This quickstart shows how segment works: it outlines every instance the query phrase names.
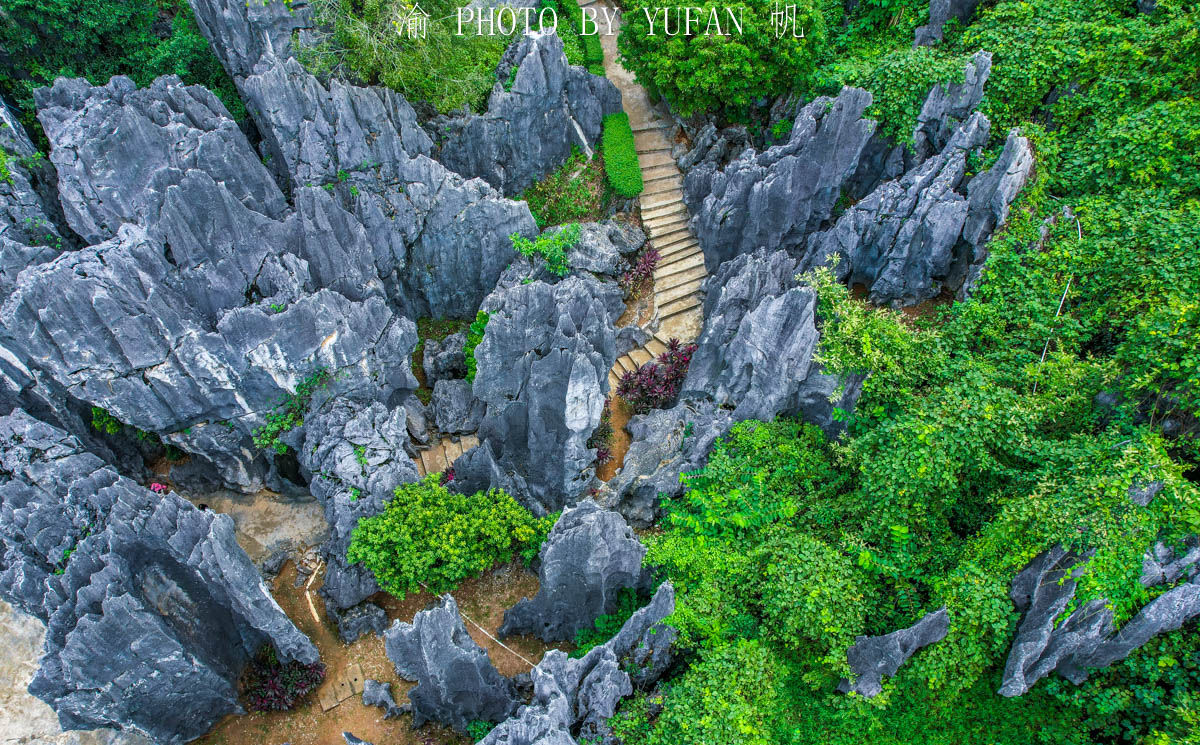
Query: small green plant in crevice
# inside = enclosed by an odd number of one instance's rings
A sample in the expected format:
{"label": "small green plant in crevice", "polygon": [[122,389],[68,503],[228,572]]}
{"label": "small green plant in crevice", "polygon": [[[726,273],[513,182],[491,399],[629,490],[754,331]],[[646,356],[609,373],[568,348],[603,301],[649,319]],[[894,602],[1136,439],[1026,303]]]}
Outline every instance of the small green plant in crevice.
{"label": "small green plant in crevice", "polygon": [[618,594],[616,607],[612,613],[602,615],[596,618],[592,628],[578,631],[575,639],[576,649],[569,653],[568,657],[577,658],[582,657],[595,647],[605,643],[614,636],[634,613],[649,602],[649,597],[641,595],[633,588],[622,588]]}
{"label": "small green plant in crevice", "polygon": [[0,182],[12,183],[12,176],[9,164],[9,154],[2,148],[0,148]]}
{"label": "small green plant in crevice", "polygon": [[276,303],[272,303],[269,307],[272,312],[277,314],[283,312],[288,307],[284,304]]}
{"label": "small green plant in crevice", "polygon": [[511,91],[515,82],[519,69],[519,65],[513,65],[504,84],[505,91]]}
{"label": "small green plant in crevice", "polygon": [[514,249],[527,258],[540,257],[545,261],[547,270],[556,276],[565,277],[570,271],[567,255],[568,250],[579,241],[581,234],[581,226],[577,223],[571,223],[552,233],[543,233],[532,241],[516,233],[510,236]]}
{"label": "small green plant in crevice", "polygon": [[362,445],[356,445],[353,447],[356,461],[364,470],[368,464],[368,461],[366,453],[366,447]]}
{"label": "small green plant in crevice", "polygon": [[476,348],[483,338],[490,316],[486,311],[479,311],[474,322],[472,322],[467,332],[467,338],[463,348],[464,356],[466,362],[467,372],[466,381],[473,383],[477,372],[477,363],[474,353]]}
{"label": "small green plant in crevice", "polygon": [[478,742],[482,740],[495,728],[496,724],[483,720],[471,720],[467,726],[467,736],[474,742]]}
{"label": "small green plant in crevice", "polygon": [[362,564],[372,572],[381,588],[399,598],[426,588],[433,592],[446,592],[463,580],[479,574],[495,565],[510,562],[539,537],[540,521],[508,494],[498,489],[466,495],[449,491],[442,482],[443,474],[431,474],[422,481],[398,486],[382,513],[359,520],[347,551],[347,560],[353,564]]}
{"label": "small green plant in crevice", "polygon": [[285,454],[288,450],[288,446],[280,440],[280,436],[303,424],[303,418],[314,394],[319,390],[326,388],[334,378],[329,368],[319,367],[301,382],[294,393],[281,396],[274,410],[266,414],[266,424],[253,430],[253,439],[256,446],[265,449],[271,449],[280,454]]}
{"label": "small green plant in crevice", "polygon": [[100,432],[110,435],[117,435],[123,428],[124,424],[114,417],[106,410],[100,407],[93,406],[91,409],[92,419],[91,424],[94,429]]}
{"label": "small green plant in crevice", "polygon": [[586,443],[586,447],[596,450],[596,464],[602,465],[612,461],[612,451],[614,436],[614,432],[611,420],[611,398],[606,398],[600,421]]}

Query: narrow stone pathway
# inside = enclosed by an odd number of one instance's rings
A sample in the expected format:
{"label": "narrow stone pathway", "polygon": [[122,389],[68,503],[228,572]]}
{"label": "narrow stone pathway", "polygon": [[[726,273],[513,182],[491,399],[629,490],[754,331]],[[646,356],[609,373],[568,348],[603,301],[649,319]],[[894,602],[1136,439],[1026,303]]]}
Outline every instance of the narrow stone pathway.
{"label": "narrow stone pathway", "polygon": [[419,451],[416,461],[419,473],[422,478],[431,473],[441,473],[451,466],[460,455],[479,444],[478,437],[473,434],[460,436],[445,436],[439,441],[434,442],[430,447]]}
{"label": "narrow stone pathway", "polygon": [[668,140],[670,124],[660,116],[645,90],[618,62],[617,38],[620,26],[619,14],[612,23],[612,34],[606,34],[605,9],[611,17],[615,8],[603,0],[580,0],[581,8],[595,8],[603,48],[605,74],[621,91],[624,111],[629,115],[644,182],[644,190],[640,198],[643,224],[651,246],[659,252],[660,260],[653,277],[654,314],[658,329],[645,346],[619,358],[610,371],[609,384],[614,390],[622,375],[656,358],[665,350],[671,337],[689,343],[699,335],[703,321],[701,284],[707,275],[702,252],[688,225],[689,217],[682,199],[682,176],[671,155],[673,143]]}

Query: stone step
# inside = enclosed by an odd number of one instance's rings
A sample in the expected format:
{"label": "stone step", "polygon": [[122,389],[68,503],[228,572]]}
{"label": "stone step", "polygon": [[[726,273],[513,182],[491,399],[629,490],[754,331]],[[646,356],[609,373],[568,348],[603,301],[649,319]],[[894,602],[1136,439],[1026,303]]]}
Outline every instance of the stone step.
{"label": "stone step", "polygon": [[685,225],[684,227],[676,228],[666,232],[658,232],[652,231],[652,243],[655,248],[659,250],[660,256],[664,254],[664,248],[672,247],[674,243],[682,239],[688,239],[695,240],[688,229]]}
{"label": "stone step", "polygon": [[666,251],[659,249],[661,259],[660,260],[663,265],[670,265],[683,260],[689,260],[695,256],[704,256],[699,247],[692,242],[683,241],[678,243],[673,247],[668,248]]}
{"label": "stone step", "polygon": [[651,167],[643,167],[642,170],[644,184],[656,181],[656,180],[672,176],[679,177],[680,173],[676,165],[672,163]]}
{"label": "stone step", "polygon": [[608,376],[609,392],[608,390],[609,395],[614,395],[620,381],[620,376],[611,369]]}
{"label": "stone step", "polygon": [[657,153],[671,153],[671,148],[664,138],[652,135],[643,143],[639,143],[635,141],[635,151],[640,156],[651,155]]}
{"label": "stone step", "polygon": [[674,192],[681,195],[681,182],[678,177],[667,177],[651,182],[644,182],[644,190],[640,197],[645,199],[662,194]]}
{"label": "stone step", "polygon": [[670,288],[667,288],[659,290],[656,286],[655,299],[656,307],[664,307],[672,302],[689,295],[698,295],[700,290],[700,282],[694,279],[676,285]]}
{"label": "stone step", "polygon": [[655,277],[655,288],[656,292],[673,288],[685,282],[693,282],[700,283],[708,276],[702,261],[700,266],[686,269],[669,274]]}
{"label": "stone step", "polygon": [[701,300],[698,294],[690,294],[682,298],[659,308],[659,318],[662,320],[690,311],[701,306]]}
{"label": "stone step", "polygon": [[463,451],[460,443],[453,440],[446,440],[443,444],[446,460],[449,465],[452,465],[457,458],[463,454]]}
{"label": "stone step", "polygon": [[670,149],[671,145],[663,129],[651,129],[634,133],[635,145],[639,152],[650,149]]}
{"label": "stone step", "polygon": [[460,438],[460,443],[464,453],[469,450],[479,445],[479,439],[474,433],[469,435],[466,435]]}
{"label": "stone step", "polygon": [[425,468],[426,474],[443,472],[447,465],[445,457],[445,452],[440,442],[426,450],[421,452],[421,460]]}
{"label": "stone step", "polygon": [[665,235],[676,231],[681,228],[686,227],[691,217],[686,213],[678,213],[654,219],[643,224],[645,225],[653,235]]}
{"label": "stone step", "polygon": [[628,355],[624,355],[618,358],[617,363],[623,371],[627,372],[635,370],[637,366]]}
{"label": "stone step", "polygon": [[678,258],[674,261],[670,262],[660,261],[654,272],[655,282],[667,278],[676,274],[684,272],[693,271],[699,269],[703,272],[705,268],[702,252],[699,251],[694,255]]}
{"label": "stone step", "polygon": [[651,353],[656,358],[666,352],[668,348],[667,344],[656,337],[652,337],[645,345],[645,349]]}
{"label": "stone step", "polygon": [[642,200],[641,206],[643,214],[643,219],[647,218],[647,212],[652,212],[676,204],[683,204],[682,191],[674,191],[672,192],[656,195]]}
{"label": "stone step", "polygon": [[658,166],[669,164],[674,164],[674,160],[671,156],[669,151],[660,151],[643,155],[639,154],[638,158],[640,166],[643,171]]}
{"label": "stone step", "polygon": [[644,225],[652,222],[658,219],[674,215],[686,214],[686,207],[681,200],[677,200],[665,203],[661,206],[650,210],[643,208],[642,219]]}
{"label": "stone step", "polygon": [[635,134],[640,132],[654,130],[661,130],[665,129],[664,123],[660,120],[655,119],[648,121],[635,123],[631,121],[631,129]]}
{"label": "stone step", "polygon": [[629,355],[639,367],[653,360],[653,356],[643,348],[631,350]]}

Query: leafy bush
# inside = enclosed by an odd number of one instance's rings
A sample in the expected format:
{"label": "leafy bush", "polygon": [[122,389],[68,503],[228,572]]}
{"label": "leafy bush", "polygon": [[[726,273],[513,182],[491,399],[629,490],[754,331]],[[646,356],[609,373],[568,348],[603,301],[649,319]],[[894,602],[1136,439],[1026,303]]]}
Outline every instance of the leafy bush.
{"label": "leafy bush", "polygon": [[467,495],[451,492],[443,485],[440,474],[432,474],[419,482],[399,486],[381,514],[361,519],[353,531],[347,554],[349,563],[361,563],[372,572],[381,588],[399,598],[426,587],[434,593],[449,591],[464,579],[479,574],[496,564],[509,562],[537,539],[543,524],[506,493],[497,489]]}
{"label": "leafy bush", "polygon": [[659,252],[654,247],[647,243],[638,253],[622,274],[620,280],[620,284],[627,297],[640,295],[653,279],[653,274],[661,259]]}
{"label": "leafy bush", "polygon": [[[816,2],[796,2],[796,25],[804,31],[805,39],[787,35],[777,39],[771,22],[774,5],[766,0],[746,0],[726,6],[711,0],[700,5],[700,31],[705,30],[714,11],[728,36],[708,34],[665,36],[660,6],[641,0],[630,0],[623,15],[624,25],[618,40],[622,63],[644,85],[652,86],[684,117],[698,113],[722,111],[734,117],[742,116],[761,97],[773,98],[798,85],[805,85],[813,72],[825,38],[825,23]],[[740,11],[743,33],[738,34],[724,8]],[[647,16],[655,21],[653,36]],[[682,22],[672,17],[671,29]]]}
{"label": "leafy bush", "polygon": [[582,657],[595,647],[603,644],[617,634],[628,619],[639,609],[649,602],[649,598],[640,596],[634,588],[622,588],[618,594],[617,606],[612,613],[599,616],[594,620],[592,628],[578,630],[575,640],[576,649],[569,653],[568,657],[577,658]]}
{"label": "leafy bush", "polygon": [[277,403],[275,409],[265,415],[266,423],[253,431],[253,439],[256,446],[265,449],[271,449],[280,454],[285,454],[288,450],[288,446],[280,440],[280,436],[303,424],[303,419],[313,396],[317,391],[327,387],[333,379],[333,373],[327,368],[319,367],[299,383],[295,392],[281,397]]}
{"label": "leafy bush", "polygon": [[547,270],[557,276],[564,277],[571,271],[566,254],[579,240],[581,235],[581,226],[577,223],[571,223],[551,232],[544,232],[532,241],[514,232],[510,237],[515,251],[528,258],[540,257],[545,261]]}
{"label": "leafy bush", "polygon": [[431,0],[420,5],[430,15],[425,38],[398,34],[392,24],[397,14],[397,4],[376,0],[354,3],[343,0],[312,0],[311,4],[317,23],[333,30],[331,36],[318,46],[301,50],[301,61],[316,74],[337,73],[394,89],[411,101],[426,101],[442,113],[466,107],[478,111],[485,109],[488,96],[496,82],[496,68],[511,38],[501,35],[477,35],[474,28],[457,37],[456,7],[461,4],[445,0]]}
{"label": "leafy bush", "polygon": [[627,114],[623,111],[605,115],[603,121],[602,144],[605,169],[610,186],[620,196],[626,198],[634,198],[643,191],[644,185],[636,150],[634,137]]}
{"label": "leafy bush", "polygon": [[605,203],[605,185],[602,161],[598,157],[588,160],[578,148],[573,148],[572,156],[557,170],[526,190],[521,196],[528,204],[539,228],[567,223],[594,220],[601,218]]}
{"label": "leafy bush", "polygon": [[[113,75],[128,75],[141,87],[160,75],[177,74],[187,83],[203,85],[213,91],[236,119],[244,118],[244,110],[232,83],[200,33],[186,0],[0,0],[0,47],[6,51],[0,59],[0,92],[15,102],[32,137],[38,137],[41,130],[34,119],[33,89],[51,85],[57,77],[84,77],[97,86],[106,84]],[[162,21],[169,21],[169,30],[162,27]]]}
{"label": "leafy bush", "polygon": [[654,408],[664,408],[673,403],[686,376],[691,357],[696,349],[696,344],[682,345],[678,339],[669,340],[668,350],[658,357],[657,361],[644,364],[632,371],[627,371],[618,382],[617,395],[627,402],[635,414],[644,414]]}
{"label": "leafy bush", "polygon": [[477,370],[477,363],[474,353],[476,348],[483,339],[490,316],[486,311],[477,311],[477,316],[467,329],[466,340],[463,349],[467,370],[466,381],[473,383]]}
{"label": "leafy bush", "polygon": [[478,742],[484,739],[496,726],[494,723],[482,720],[473,720],[468,723],[466,733],[472,742]]}
{"label": "leafy bush", "polygon": [[326,674],[325,666],[319,662],[306,665],[296,661],[281,662],[272,646],[268,645],[261,648],[244,671],[242,682],[242,697],[250,711],[282,711],[292,709],[320,685]]}

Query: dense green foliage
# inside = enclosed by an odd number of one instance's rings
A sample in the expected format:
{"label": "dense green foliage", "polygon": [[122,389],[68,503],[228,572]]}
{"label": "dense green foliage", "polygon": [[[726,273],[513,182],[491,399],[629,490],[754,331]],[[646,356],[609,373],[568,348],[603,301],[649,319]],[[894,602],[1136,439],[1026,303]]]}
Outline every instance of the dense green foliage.
{"label": "dense green foliage", "polygon": [[467,371],[466,381],[473,383],[476,375],[477,367],[474,351],[483,338],[490,316],[486,311],[477,311],[477,316],[467,329],[466,338],[463,349]]}
{"label": "dense green foliage", "polygon": [[[1200,73],[1200,8],[1164,1],[1152,15],[1137,14],[1131,3],[1103,0],[1000,2],[984,7],[968,25],[949,28],[941,46],[912,50],[912,30],[926,19],[920,2],[893,3],[860,3],[847,16],[840,2],[823,4],[830,42],[802,95],[835,94],[843,83],[868,87],[884,131],[904,142],[931,84],[960,79],[967,59],[980,48],[993,52],[993,67],[982,108],[992,121],[992,142],[971,169],[987,167],[1012,127],[1020,127],[1037,148],[1037,174],[1014,208],[1008,227],[992,240],[983,284],[972,299],[910,317],[861,303],[824,270],[805,279],[818,290],[822,361],[832,373],[871,372],[855,410],[839,414],[850,429],[837,445],[791,422],[741,424],[714,451],[705,469],[685,476],[686,495],[667,504],[666,532],[654,539],[646,562],[662,567],[680,592],[675,618],[693,666],[666,689],[661,716],[647,717],[647,700],[628,703],[616,720],[636,733],[625,744],[705,740],[708,720],[748,725],[718,736],[730,743],[1158,743],[1190,741],[1200,717],[1196,624],[1160,638],[1078,687],[1052,675],[1020,698],[1001,698],[996,690],[1020,615],[1007,595],[1011,579],[1033,556],[1057,543],[1094,553],[1084,568],[1074,605],[1104,597],[1120,625],[1156,595],[1138,582],[1143,551],[1157,540],[1173,541],[1200,528],[1196,440],[1200,398],[1200,125],[1195,115]],[[948,637],[920,652],[871,701],[834,692],[855,635],[888,633],[945,604],[951,617]],[[760,728],[735,701],[727,712],[715,712],[702,687],[731,655],[752,669],[751,641],[777,660],[748,710],[782,712]],[[1128,499],[1130,485],[1161,479],[1165,489],[1144,509]]]}
{"label": "dense green foliage", "polygon": [[398,597],[425,589],[435,593],[448,591],[464,579],[479,574],[496,564],[509,562],[544,538],[556,516],[538,519],[506,493],[497,489],[466,495],[452,492],[443,486],[441,474],[432,474],[420,482],[398,486],[382,514],[360,520],[353,532],[346,559],[352,563],[361,563],[373,573],[381,588]]}
{"label": "dense green foliage", "polygon": [[581,64],[594,74],[603,76],[603,50],[599,34],[595,33],[598,29],[592,26],[584,27],[583,10],[575,0],[559,0],[556,6],[558,13],[558,26],[556,31],[564,40],[564,44],[570,44],[569,39],[578,43],[581,57],[577,60],[568,55],[568,61],[572,64]]}
{"label": "dense green foliage", "polygon": [[575,643],[577,648],[569,653],[569,657],[582,657],[595,647],[605,643],[619,632],[624,623],[641,607],[649,601],[649,597],[641,597],[634,588],[623,588],[618,594],[617,605],[613,612],[599,616],[593,623],[593,628],[582,629],[576,634]]}
{"label": "dense green foliage", "polygon": [[640,194],[644,187],[642,175],[637,155],[635,141],[627,113],[622,111],[606,115],[603,120],[602,145],[605,169],[610,186],[619,195],[625,198],[633,198]]}
{"label": "dense green foliage", "polygon": [[589,159],[576,148],[570,158],[558,169],[527,189],[520,197],[527,202],[539,228],[573,222],[580,222],[601,219],[606,202],[604,169],[600,157]]}
{"label": "dense green foliage", "polygon": [[[676,111],[686,116],[705,111],[723,111],[736,118],[762,96],[773,97],[808,82],[825,39],[825,21],[812,0],[777,4],[764,0],[744,0],[734,3],[719,3],[714,0],[699,4],[698,24],[691,26],[693,35],[687,37],[672,7],[670,30],[679,34],[667,37],[660,3],[631,0],[625,3],[624,24],[618,42],[623,66],[635,73],[637,80],[663,95]],[[781,38],[777,38],[771,15],[778,5],[795,7],[795,22]],[[726,9],[740,15],[742,33],[738,34]],[[709,27],[714,17],[725,35],[716,35],[716,26]],[[793,35],[802,31],[804,38]]]}
{"label": "dense green foliage", "polygon": [[277,454],[286,454],[289,447],[281,441],[280,436],[303,424],[303,420],[313,396],[318,391],[327,387],[334,379],[332,370],[320,366],[298,384],[295,392],[281,397],[273,410],[265,414],[265,424],[255,429],[253,433],[253,440],[257,447],[274,450]]}
{"label": "dense green foliage", "polygon": [[510,236],[514,249],[523,256],[532,259],[539,256],[544,262],[548,271],[556,276],[563,277],[569,273],[568,252],[579,241],[582,229],[579,223],[570,223],[560,228],[542,233],[532,240],[515,233]]}
{"label": "dense green foliage", "polygon": [[429,15],[424,38],[398,33],[394,23],[412,8],[413,3],[398,3],[391,0],[312,0],[314,17],[333,32],[320,46],[305,49],[300,59],[316,74],[337,73],[395,89],[412,102],[426,101],[442,113],[464,108],[485,110],[487,97],[496,81],[496,68],[510,39],[502,35],[475,34],[475,25],[458,37],[456,9],[461,4],[447,0],[432,0],[418,4]]}
{"label": "dense green foliage", "polygon": [[34,124],[33,89],[52,84],[57,77],[84,77],[98,85],[106,84],[113,75],[127,75],[142,87],[160,75],[177,74],[187,83],[204,85],[214,92],[237,119],[245,114],[232,83],[200,33],[186,0],[0,0],[0,92],[16,104],[28,129],[35,135],[41,130]]}

